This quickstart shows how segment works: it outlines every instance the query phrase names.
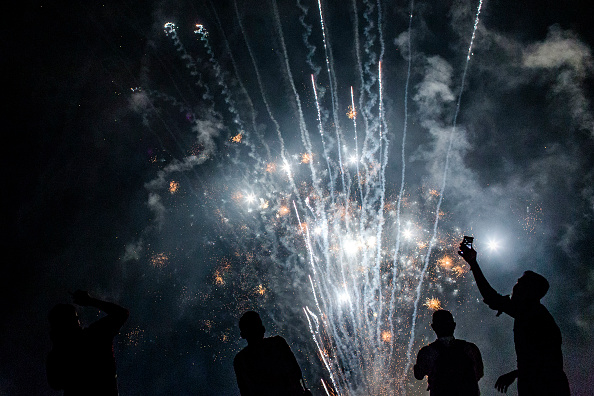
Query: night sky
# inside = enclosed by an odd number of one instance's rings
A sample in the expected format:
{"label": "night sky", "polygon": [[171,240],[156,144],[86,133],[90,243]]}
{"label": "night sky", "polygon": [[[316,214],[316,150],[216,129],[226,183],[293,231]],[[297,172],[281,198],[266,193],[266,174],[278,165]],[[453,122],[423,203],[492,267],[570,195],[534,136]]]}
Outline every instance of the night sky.
{"label": "night sky", "polygon": [[[401,152],[406,163],[402,204],[403,227],[410,233],[410,277],[402,280],[403,308],[394,327],[404,329],[396,349],[402,353],[410,326],[415,287],[423,276],[413,354],[433,339],[427,299],[434,297],[455,315],[458,337],[477,343],[483,355],[486,376],[480,381],[482,395],[491,395],[496,377],[516,368],[511,317],[498,317],[483,304],[469,272],[456,273],[442,264],[445,256],[461,267],[454,248],[463,235],[474,235],[479,262],[495,289],[506,295],[523,271],[530,269],[547,276],[552,288],[543,300],[562,331],[565,369],[574,395],[594,395],[594,191],[593,34],[591,6],[585,2],[484,0],[469,62],[467,58],[478,1],[415,1],[410,32],[410,2],[356,2],[357,19],[350,1],[322,0],[328,48],[325,53],[317,0],[277,1],[278,22],[270,1],[238,0],[187,1],[141,2],[29,2],[5,21],[3,38],[4,114],[4,168],[3,261],[1,268],[0,395],[54,395],[45,378],[45,358],[51,347],[46,316],[53,305],[69,301],[69,293],[79,288],[130,309],[130,318],[115,341],[120,395],[238,395],[232,366],[233,356],[245,345],[237,329],[237,319],[246,309],[260,310],[269,334],[283,334],[295,352],[308,383],[321,396],[320,378],[329,379],[318,358],[303,307],[313,307],[308,251],[295,211],[306,218],[305,197],[320,201],[311,191],[310,160],[325,184],[339,189],[341,176],[335,130],[338,122],[352,153],[353,122],[347,116],[353,86],[361,151],[365,116],[379,123],[378,60],[382,59],[384,132],[388,148],[384,179],[386,213],[395,214],[402,178]],[[381,270],[389,273],[394,249],[394,224],[385,219]],[[299,106],[313,141],[313,160],[307,157],[300,131]],[[440,203],[436,243],[423,272],[423,260]],[[426,381],[415,381],[408,373],[408,394],[425,394]],[[319,132],[311,75],[315,77],[324,138]],[[292,190],[282,171],[283,159],[291,163],[296,187]],[[80,311],[84,325],[100,315],[91,308]],[[163,26],[174,22],[175,36]],[[208,33],[194,33],[200,23]],[[321,148],[325,138],[329,161]],[[354,186],[351,201],[360,199]],[[327,55],[333,80],[328,78]]]}

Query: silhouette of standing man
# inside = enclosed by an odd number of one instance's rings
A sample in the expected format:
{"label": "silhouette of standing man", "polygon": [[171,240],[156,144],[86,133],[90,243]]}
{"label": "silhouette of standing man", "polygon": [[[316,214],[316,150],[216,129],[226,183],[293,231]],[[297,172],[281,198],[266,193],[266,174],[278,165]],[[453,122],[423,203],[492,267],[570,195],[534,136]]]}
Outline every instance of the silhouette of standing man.
{"label": "silhouette of standing man", "polygon": [[483,365],[480,351],[475,344],[454,338],[454,331],[456,324],[451,313],[446,310],[438,310],[434,312],[431,326],[437,336],[437,340],[421,349],[417,356],[417,361],[413,369],[415,378],[421,381],[427,374],[428,380],[428,388],[431,396],[480,396],[478,382],[483,375]]}
{"label": "silhouette of standing man", "polygon": [[64,390],[64,396],[118,396],[116,365],[113,349],[113,340],[129,316],[129,311],[115,304],[90,297],[87,292],[78,290],[73,295],[73,302],[78,305],[94,307],[106,313],[106,316],[96,321],[86,328],[81,326],[75,307],[69,304],[58,304],[50,311],[48,318],[50,325],[50,335],[53,345],[47,359],[47,376],[50,386],[56,390]]}
{"label": "silhouette of standing man", "polygon": [[565,396],[570,394],[568,381],[563,369],[563,359],[561,347],[562,341],[560,330],[552,316],[549,312],[540,302],[547,292],[550,284],[543,276],[531,271],[526,271],[518,280],[513,288],[511,297],[501,295],[494,290],[486,279],[476,260],[477,252],[472,248],[461,243],[459,253],[471,267],[476,283],[485,303],[492,309],[498,311],[497,317],[503,312],[514,318],[514,341],[517,358],[517,369],[499,377],[495,385],[496,389],[501,392],[506,392],[509,386],[518,378],[518,395],[523,396]]}
{"label": "silhouette of standing man", "polygon": [[265,329],[258,313],[253,311],[248,311],[240,318],[239,326],[242,338],[246,339],[248,345],[237,354],[234,360],[234,368],[239,389],[242,396],[295,396],[312,395],[304,386],[301,370],[292,351],[283,337],[277,336],[264,338]]}

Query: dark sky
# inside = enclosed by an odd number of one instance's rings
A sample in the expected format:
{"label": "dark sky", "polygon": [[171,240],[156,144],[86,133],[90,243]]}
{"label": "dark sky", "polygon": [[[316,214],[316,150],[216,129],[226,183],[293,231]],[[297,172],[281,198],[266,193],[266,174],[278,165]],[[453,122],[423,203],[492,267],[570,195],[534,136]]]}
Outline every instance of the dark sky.
{"label": "dark sky", "polygon": [[[3,238],[5,255],[1,269],[0,395],[54,395],[46,382],[44,360],[51,347],[45,315],[54,304],[69,301],[68,291],[81,289],[129,308],[132,315],[115,342],[121,395],[237,395],[232,368],[233,355],[243,346],[235,327],[238,316],[246,309],[260,309],[270,332],[284,335],[295,350],[308,382],[316,389],[327,373],[321,368],[302,308],[312,305],[307,252],[292,205],[288,215],[279,213],[295,199],[304,217],[307,209],[299,199],[312,195],[299,128],[299,114],[291,81],[300,97],[306,127],[313,137],[315,165],[327,183],[327,166],[338,173],[336,142],[332,135],[337,120],[348,138],[353,130],[347,115],[352,85],[358,99],[372,76],[358,70],[353,5],[349,2],[323,0],[330,59],[336,83],[328,80],[317,1],[277,1],[291,75],[287,73],[281,39],[269,1],[238,0],[243,33],[232,0],[205,2],[30,2],[11,14],[3,35],[5,137]],[[439,267],[438,259],[452,254],[459,236],[474,234],[481,264],[495,288],[506,295],[523,271],[530,268],[548,277],[552,289],[543,301],[563,331],[565,366],[574,395],[593,395],[594,272],[593,247],[594,182],[593,45],[591,7],[584,2],[484,0],[461,99],[460,89],[477,6],[477,1],[415,1],[412,21],[410,82],[407,89],[409,3],[381,2],[381,36],[378,30],[377,2],[357,3],[361,63],[375,73],[383,42],[383,92],[389,159],[386,165],[386,211],[393,214],[400,186],[405,96],[408,91],[408,128],[405,143],[406,177],[402,214],[418,232],[411,237],[417,244],[429,243],[444,167],[446,152],[450,152],[439,225],[439,242],[430,258],[420,300],[435,296],[456,316],[459,337],[473,341],[482,349],[486,370],[480,389],[490,395],[497,376],[514,368],[512,319],[497,317],[483,305],[468,273],[457,277]],[[322,153],[310,76],[315,73],[331,161],[327,164]],[[267,164],[279,164],[284,153],[295,169],[296,187],[292,193],[285,179],[268,175]],[[430,310],[421,305],[413,353],[433,337],[427,326]],[[366,104],[377,121],[377,82],[372,83],[357,120],[361,134]],[[390,261],[394,239],[386,225],[382,260]],[[187,58],[162,26],[173,21]],[[403,322],[409,323],[414,286],[404,296]],[[207,28],[210,52],[194,31],[198,22]],[[411,274],[417,285],[424,260],[415,258]],[[410,394],[423,394],[424,384],[411,379]],[[99,315],[87,309],[82,316],[87,325]],[[331,88],[336,88],[336,121],[332,111]],[[455,135],[449,135],[460,98]],[[275,121],[286,145],[281,146]],[[244,204],[252,192],[256,201]],[[256,73],[246,39],[258,68]],[[241,133],[241,144],[231,139]]]}

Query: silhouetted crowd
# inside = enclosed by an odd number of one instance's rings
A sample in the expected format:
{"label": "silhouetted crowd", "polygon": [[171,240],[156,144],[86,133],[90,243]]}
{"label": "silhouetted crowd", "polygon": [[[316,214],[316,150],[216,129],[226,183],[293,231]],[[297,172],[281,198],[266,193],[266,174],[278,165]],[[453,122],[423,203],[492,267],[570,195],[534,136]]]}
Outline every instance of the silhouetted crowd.
{"label": "silhouetted crowd", "polygon": [[[549,290],[549,283],[543,276],[527,270],[513,287],[511,296],[501,295],[489,284],[476,260],[477,253],[472,246],[472,238],[464,237],[458,253],[469,265],[484,302],[499,315],[505,313],[514,319],[513,333],[517,362],[516,369],[500,376],[494,387],[503,394],[517,378],[518,396],[565,396],[570,394],[569,384],[563,369],[562,342],[560,330],[552,316],[540,301]],[[70,304],[58,304],[49,312],[50,336],[53,346],[47,357],[47,376],[49,385],[56,390],[63,390],[65,396],[118,396],[116,365],[112,342],[128,317],[128,310],[116,304],[91,297],[87,292],[78,290],[72,295],[74,304],[98,309],[107,315],[85,328],[81,326],[75,306]],[[247,341],[247,346],[236,355],[233,363],[238,387],[242,396],[312,396],[311,391],[306,386],[301,369],[287,341],[281,336],[265,337],[265,328],[257,311],[247,311],[239,320],[240,336]],[[481,353],[475,343],[454,338],[455,322],[452,314],[445,310],[436,310],[433,315],[431,326],[437,336],[436,340],[420,349],[412,372],[418,381],[426,378],[431,396],[475,396],[480,394],[478,382],[483,377],[484,369]]]}

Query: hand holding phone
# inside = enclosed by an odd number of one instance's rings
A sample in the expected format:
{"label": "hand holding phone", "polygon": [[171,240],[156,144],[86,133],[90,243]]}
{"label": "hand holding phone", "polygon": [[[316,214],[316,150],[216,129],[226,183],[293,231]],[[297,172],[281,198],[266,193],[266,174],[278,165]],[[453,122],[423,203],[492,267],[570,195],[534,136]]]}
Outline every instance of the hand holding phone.
{"label": "hand holding phone", "polygon": [[459,249],[458,254],[462,257],[469,263],[476,261],[476,252],[473,248],[472,243],[473,245],[473,237],[465,236],[464,236]]}

